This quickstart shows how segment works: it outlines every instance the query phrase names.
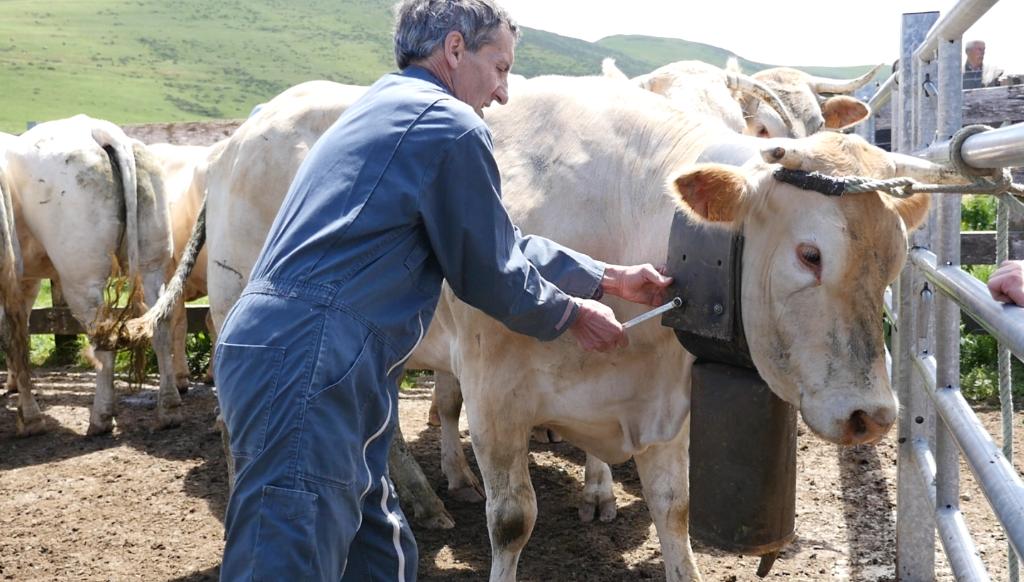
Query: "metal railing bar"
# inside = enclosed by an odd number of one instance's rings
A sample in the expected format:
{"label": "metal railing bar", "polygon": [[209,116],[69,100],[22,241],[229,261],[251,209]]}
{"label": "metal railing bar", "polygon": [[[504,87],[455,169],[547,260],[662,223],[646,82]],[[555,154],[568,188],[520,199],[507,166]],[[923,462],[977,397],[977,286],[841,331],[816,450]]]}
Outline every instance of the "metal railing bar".
{"label": "metal railing bar", "polygon": [[915,439],[913,445],[914,458],[922,484],[929,497],[932,507],[935,507],[935,520],[941,542],[951,568],[957,580],[984,581],[991,580],[982,561],[961,513],[958,508],[942,508],[936,507],[936,463],[927,442],[923,439]]}
{"label": "metal railing bar", "polygon": [[1024,359],[1024,310],[1017,306],[1003,304],[993,300],[986,286],[972,275],[955,266],[936,267],[935,255],[926,249],[916,248],[910,251],[911,262],[919,268],[926,278],[945,294],[949,296],[976,321],[1000,342],[1004,344],[1019,358]]}
{"label": "metal railing bar", "polygon": [[928,355],[914,357],[914,364],[925,384],[926,391],[934,402],[935,408],[952,434],[976,480],[989,502],[1015,552],[1019,555],[1024,545],[1024,484],[1013,467],[982,425],[962,395],[958,387],[935,388],[935,358]]}
{"label": "metal railing bar", "polygon": [[[1024,123],[1019,123],[999,128],[973,135],[965,140],[961,149],[961,155],[964,161],[972,167],[980,169],[993,169],[1024,166]],[[913,153],[913,155],[939,164],[950,165],[949,145],[950,140],[943,140]]]}
{"label": "metal railing bar", "polygon": [[882,83],[868,101],[868,105],[872,112],[877,112],[891,100],[893,94],[893,90],[897,82],[898,72],[894,72]]}
{"label": "metal railing bar", "polygon": [[933,25],[922,44],[913,52],[915,58],[921,61],[930,61],[936,59],[938,42],[941,40],[958,39],[991,8],[996,4],[999,0],[960,0]]}

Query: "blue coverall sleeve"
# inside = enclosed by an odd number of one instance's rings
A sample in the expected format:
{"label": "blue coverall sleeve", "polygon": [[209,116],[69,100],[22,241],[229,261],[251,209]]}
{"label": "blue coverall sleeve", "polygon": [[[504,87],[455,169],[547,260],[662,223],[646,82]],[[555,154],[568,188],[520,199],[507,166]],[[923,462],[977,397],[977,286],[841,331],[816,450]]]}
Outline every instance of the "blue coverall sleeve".
{"label": "blue coverall sleeve", "polygon": [[545,340],[554,339],[567,329],[575,318],[578,307],[569,295],[547,280],[526,257],[518,244],[517,232],[500,200],[500,175],[492,153],[490,137],[485,127],[480,126],[455,139],[441,156],[434,179],[423,191],[420,211],[430,243],[446,280],[459,298],[500,321],[514,331]]}
{"label": "blue coverall sleeve", "polygon": [[524,255],[539,271],[543,277],[570,295],[583,298],[590,298],[594,296],[603,278],[605,264],[579,252],[539,235],[522,235],[518,227],[514,227],[517,237],[517,244]]}

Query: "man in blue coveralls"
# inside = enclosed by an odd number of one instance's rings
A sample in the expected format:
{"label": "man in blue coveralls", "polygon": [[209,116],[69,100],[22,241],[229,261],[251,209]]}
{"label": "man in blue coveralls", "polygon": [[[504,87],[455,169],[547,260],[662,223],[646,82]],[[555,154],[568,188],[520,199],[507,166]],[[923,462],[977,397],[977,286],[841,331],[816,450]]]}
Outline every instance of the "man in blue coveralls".
{"label": "man in blue coveralls", "polygon": [[226,542],[221,573],[222,580],[415,580],[417,561],[415,542],[387,474],[388,449],[397,419],[397,385],[406,360],[424,335],[438,301],[442,279],[446,279],[457,296],[520,333],[548,341],[570,329],[583,349],[605,351],[627,344],[622,327],[608,307],[592,299],[606,293],[647,304],[659,304],[670,281],[649,265],[624,267],[604,264],[538,236],[520,236],[500,202],[500,179],[482,110],[494,101],[507,103],[507,80],[519,29],[493,0],[407,0],[398,7],[395,50],[399,73],[385,75],[321,137],[302,164],[279,212],[246,289],[225,322],[217,349],[216,380],[237,473],[225,520]]}

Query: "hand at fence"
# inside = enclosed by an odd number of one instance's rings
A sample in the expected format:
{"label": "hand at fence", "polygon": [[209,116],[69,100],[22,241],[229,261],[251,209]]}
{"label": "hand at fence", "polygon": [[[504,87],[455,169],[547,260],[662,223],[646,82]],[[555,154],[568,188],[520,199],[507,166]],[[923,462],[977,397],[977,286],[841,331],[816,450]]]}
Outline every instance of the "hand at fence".
{"label": "hand at fence", "polygon": [[996,271],[989,277],[988,287],[992,296],[995,300],[1024,306],[1024,261],[1004,261]]}

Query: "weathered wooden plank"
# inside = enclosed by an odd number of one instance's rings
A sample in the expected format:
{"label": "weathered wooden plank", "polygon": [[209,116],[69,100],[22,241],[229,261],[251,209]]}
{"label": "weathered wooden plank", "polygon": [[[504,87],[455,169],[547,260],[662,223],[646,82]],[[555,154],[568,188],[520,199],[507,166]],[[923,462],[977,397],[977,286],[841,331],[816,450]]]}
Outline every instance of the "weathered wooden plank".
{"label": "weathered wooden plank", "polygon": [[[1002,122],[1024,120],[1024,85],[1013,85],[1002,87],[993,87],[969,90],[964,90],[964,100],[963,121],[964,125],[975,124],[997,125]],[[888,104],[875,114],[875,130],[891,129],[891,111]]]}
{"label": "weathered wooden plank", "polygon": [[[994,264],[996,255],[996,231],[961,232],[961,265]],[[1009,256],[1013,259],[1024,259],[1024,232],[1018,231],[1009,232],[1010,240]]]}
{"label": "weathered wooden plank", "polygon": [[[61,334],[68,335],[84,333],[84,329],[72,315],[68,308],[39,308],[32,310],[30,321],[30,334]],[[207,331],[206,324],[207,306],[188,306],[186,311],[188,322],[189,333],[195,333],[201,331]]]}

